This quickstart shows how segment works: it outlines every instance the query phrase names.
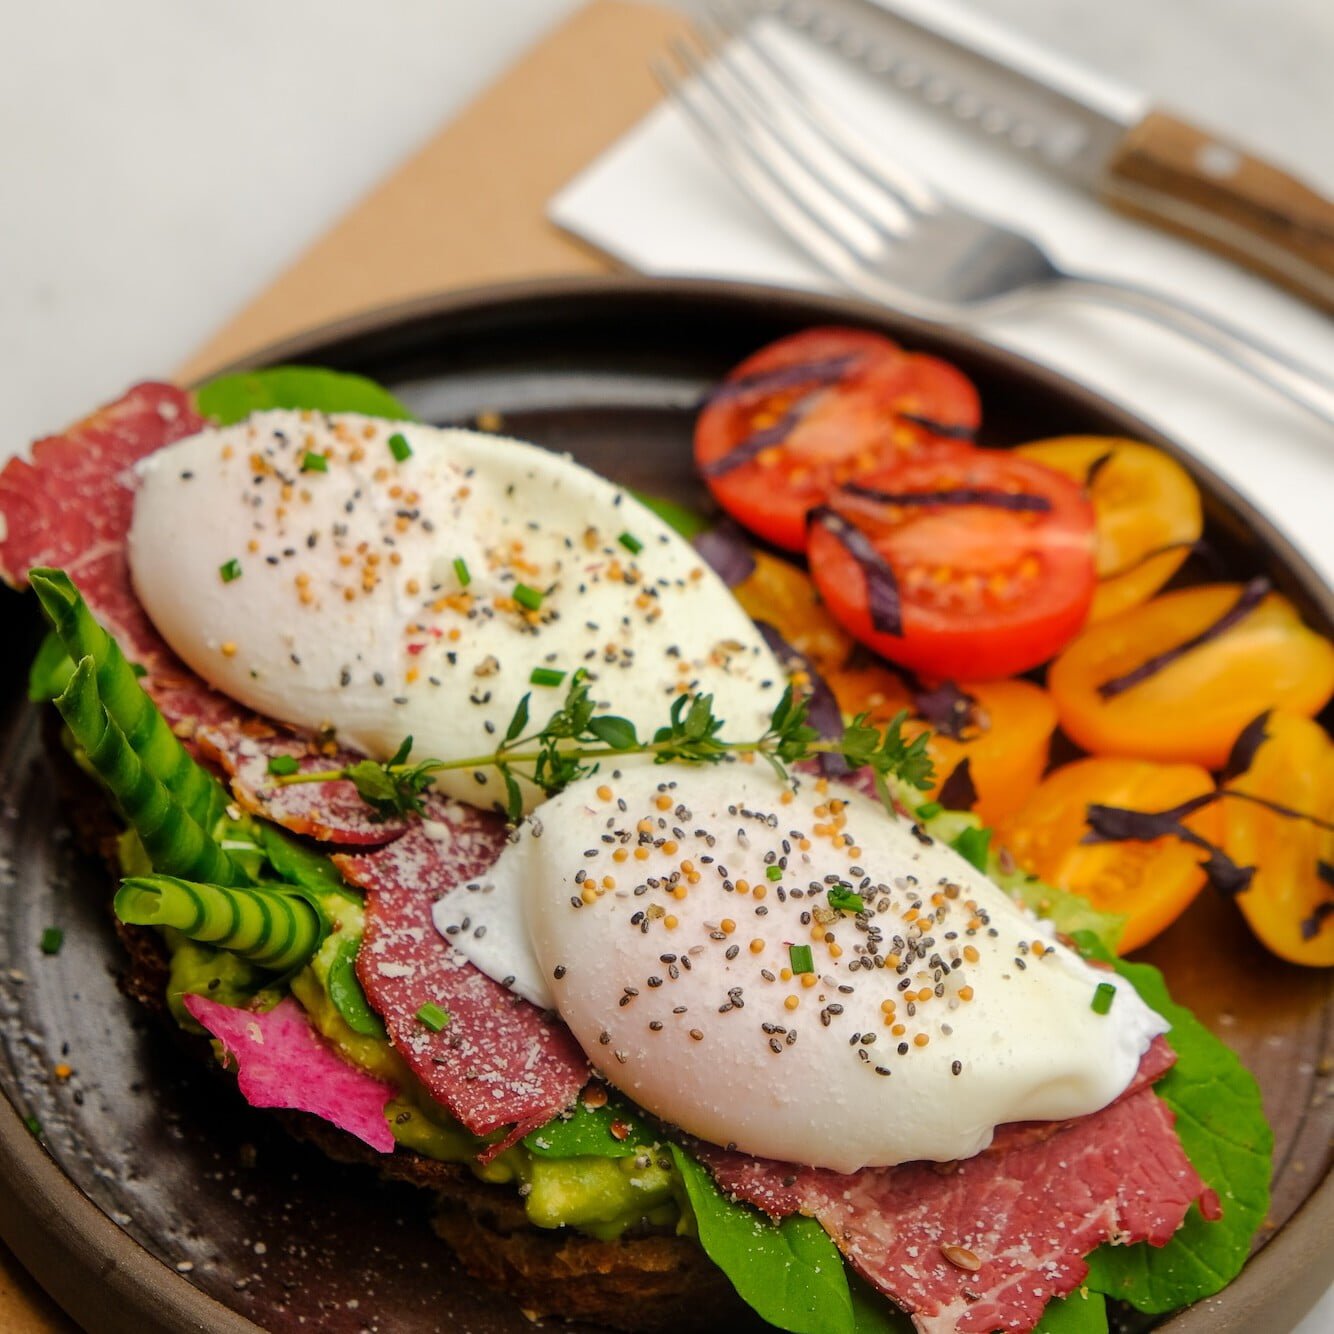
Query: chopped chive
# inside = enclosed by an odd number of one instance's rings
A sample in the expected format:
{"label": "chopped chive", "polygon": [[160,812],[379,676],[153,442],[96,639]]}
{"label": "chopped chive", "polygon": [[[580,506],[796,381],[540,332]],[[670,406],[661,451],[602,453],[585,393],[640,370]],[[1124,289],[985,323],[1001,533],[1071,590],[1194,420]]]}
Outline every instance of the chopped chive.
{"label": "chopped chive", "polygon": [[239,559],[231,558],[218,568],[223,583],[229,583],[241,577],[242,569]]}
{"label": "chopped chive", "polygon": [[560,685],[566,676],[566,671],[544,667],[538,667],[533,669],[530,676],[530,683],[534,685],[552,687]]}
{"label": "chopped chive", "polygon": [[1116,994],[1116,988],[1113,984],[1106,982],[1100,982],[1095,990],[1091,1004],[1091,1010],[1100,1015],[1105,1015],[1109,1012]]}
{"label": "chopped chive", "polygon": [[465,588],[471,583],[471,574],[466,561],[461,557],[453,559],[453,569],[460,586]]}
{"label": "chopped chive", "polygon": [[618,540],[621,545],[632,554],[639,554],[643,549],[643,543],[632,534],[627,531],[620,534]]}
{"label": "chopped chive", "polygon": [[25,1118],[24,1123],[29,1132],[35,1137],[40,1137],[42,1133],[42,1125],[36,1116],[29,1116]]}
{"label": "chopped chive", "polygon": [[416,1014],[416,1018],[427,1028],[431,1031],[437,1033],[444,1029],[450,1022],[451,1015],[433,1002],[427,1002],[420,1007]]}
{"label": "chopped chive", "polygon": [[783,874],[782,868],[775,864],[768,866],[766,873],[767,878],[771,881],[777,881],[781,879]]}
{"label": "chopped chive", "polygon": [[865,905],[863,897],[844,884],[829,889],[827,897],[831,907],[838,910],[854,912],[864,911]]}
{"label": "chopped chive", "polygon": [[402,462],[412,454],[412,448],[404,435],[400,432],[396,432],[389,437],[387,444],[391,453],[397,462]]}
{"label": "chopped chive", "polygon": [[296,773],[299,768],[298,760],[293,756],[284,754],[271,757],[268,762],[267,769],[270,774],[277,775],[290,775]]}
{"label": "chopped chive", "polygon": [[513,593],[514,600],[527,610],[534,611],[538,610],[542,604],[544,595],[539,591],[519,582],[515,587]]}
{"label": "chopped chive", "polygon": [[63,944],[64,934],[63,929],[52,926],[44,929],[40,939],[40,948],[43,954],[50,955],[58,954]]}
{"label": "chopped chive", "polygon": [[304,455],[300,467],[300,472],[328,472],[328,459],[322,454],[308,451]]}
{"label": "chopped chive", "polygon": [[793,974],[808,974],[814,972],[812,949],[809,945],[789,945],[789,952],[790,965]]}
{"label": "chopped chive", "polygon": [[919,818],[925,820],[929,820],[942,813],[943,807],[940,802],[934,801],[930,801],[918,807],[916,813]]}

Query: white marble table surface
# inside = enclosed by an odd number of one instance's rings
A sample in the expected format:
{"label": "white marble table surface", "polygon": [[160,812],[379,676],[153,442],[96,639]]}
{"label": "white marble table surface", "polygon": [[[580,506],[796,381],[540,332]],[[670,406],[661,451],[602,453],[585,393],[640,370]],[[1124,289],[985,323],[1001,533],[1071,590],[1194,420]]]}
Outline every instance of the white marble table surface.
{"label": "white marble table surface", "polygon": [[[368,188],[578,2],[574,0],[379,0],[231,0],[226,4],[183,4],[176,0],[46,0],[7,7],[0,80],[0,458],[145,374],[166,374]],[[1075,58],[1139,84],[1154,95],[1277,158],[1334,193],[1334,4],[1329,0],[1117,0],[974,0],[978,7]],[[1300,1327],[1300,1334],[1334,1332],[1333,1292]]]}

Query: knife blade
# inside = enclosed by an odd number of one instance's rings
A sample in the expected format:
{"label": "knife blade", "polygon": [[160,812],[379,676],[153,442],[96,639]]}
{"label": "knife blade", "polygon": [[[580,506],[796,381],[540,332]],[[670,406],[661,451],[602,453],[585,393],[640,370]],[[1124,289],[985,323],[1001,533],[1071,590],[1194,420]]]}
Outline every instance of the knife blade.
{"label": "knife blade", "polygon": [[783,21],[971,131],[1054,172],[1113,207],[1216,250],[1328,310],[1334,311],[1334,203],[1308,184],[1219,137],[1153,105],[1146,95],[1046,50],[997,23],[950,0],[762,0],[757,9]]}

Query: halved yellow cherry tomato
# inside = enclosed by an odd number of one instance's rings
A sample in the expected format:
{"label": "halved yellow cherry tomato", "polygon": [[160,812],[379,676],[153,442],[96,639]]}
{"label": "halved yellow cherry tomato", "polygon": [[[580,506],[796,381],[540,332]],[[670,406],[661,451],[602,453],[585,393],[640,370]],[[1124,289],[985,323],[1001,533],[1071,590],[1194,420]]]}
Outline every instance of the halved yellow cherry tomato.
{"label": "halved yellow cherry tomato", "polygon": [[[1320,863],[1334,866],[1334,833],[1307,821],[1285,817],[1249,802],[1223,799],[1224,849],[1237,865],[1256,867],[1250,886],[1236,899],[1253,931],[1265,946],[1288,961],[1311,966],[1334,966],[1334,884],[1321,878]],[[1246,772],[1227,786],[1232,790],[1249,793],[1327,821],[1334,820],[1334,744],[1317,722],[1275,710],[1266,722],[1267,739],[1261,744]]]}
{"label": "halved yellow cherry tomato", "polygon": [[[1024,680],[1004,680],[963,685],[958,688],[976,701],[972,720],[958,739],[934,730],[927,749],[934,764],[935,782],[921,800],[935,799],[944,783],[964,759],[969,760],[969,773],[977,794],[975,809],[985,825],[992,825],[1021,806],[1038,783],[1047,764],[1049,742],[1056,725],[1056,710],[1045,690]],[[836,672],[826,678],[845,715],[869,712],[874,725],[883,726],[901,709],[912,709],[912,696],[889,668],[870,666]],[[904,735],[910,739],[932,727],[921,719],[910,719],[904,726]]]}
{"label": "halved yellow cherry tomato", "polygon": [[1317,713],[1334,692],[1334,646],[1304,625],[1290,601],[1272,592],[1222,634],[1186,652],[1141,681],[1107,697],[1098,688],[1132,673],[1157,655],[1186,644],[1234,607],[1242,590],[1237,584],[1220,584],[1169,593],[1089,627],[1058,656],[1048,670],[1048,683],[1064,731],[1083,749],[1096,754],[1124,755],[1164,761],[1189,761],[1211,768],[1220,768],[1243,727],[1265,709],[1278,707],[1309,717]]}
{"label": "halved yellow cherry tomato", "polygon": [[807,657],[823,676],[840,667],[853,651],[854,641],[830,615],[806,572],[792,563],[760,550],[754,550],[755,570],[732,592],[751,619],[764,621],[773,626],[787,643]]}
{"label": "halved yellow cherry tomato", "polygon": [[[997,840],[1025,870],[1062,889],[1083,895],[1102,911],[1126,915],[1127,921],[1118,949],[1124,953],[1150,941],[1181,914],[1207,881],[1200,864],[1206,853],[1172,835],[1149,842],[1081,843],[1089,828],[1085,814],[1090,803],[1148,812],[1163,811],[1214,789],[1210,774],[1197,765],[1158,765],[1143,760],[1096,758],[1080,759],[1055,770],[1041,782],[1022,808],[997,828]],[[1222,817],[1214,803],[1189,816],[1183,824],[1213,844],[1221,839]]]}
{"label": "halved yellow cherry tomato", "polygon": [[1090,624],[1146,601],[1169,580],[1189,554],[1188,546],[1201,536],[1203,520],[1200,493],[1185,468],[1160,450],[1140,442],[1116,437],[1073,436],[1048,439],[1019,446],[1015,452],[1037,460],[1086,484],[1095,515],[1097,586],[1089,616]]}

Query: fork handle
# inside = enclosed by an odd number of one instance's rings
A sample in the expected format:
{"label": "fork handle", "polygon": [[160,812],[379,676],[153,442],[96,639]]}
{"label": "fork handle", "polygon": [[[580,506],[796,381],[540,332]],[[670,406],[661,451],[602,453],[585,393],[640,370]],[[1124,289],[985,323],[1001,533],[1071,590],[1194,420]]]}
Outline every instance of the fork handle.
{"label": "fork handle", "polygon": [[1104,199],[1115,207],[1201,243],[1258,272],[1326,310],[1334,313],[1334,202],[1295,177],[1229,143],[1163,111],[1153,110],[1125,134],[1112,155],[1101,187]]}
{"label": "fork handle", "polygon": [[1127,310],[1188,337],[1212,351],[1329,424],[1334,426],[1334,381],[1235,327],[1190,305],[1135,284],[1071,274],[1067,280],[1044,290],[1053,295],[1072,295]]}

